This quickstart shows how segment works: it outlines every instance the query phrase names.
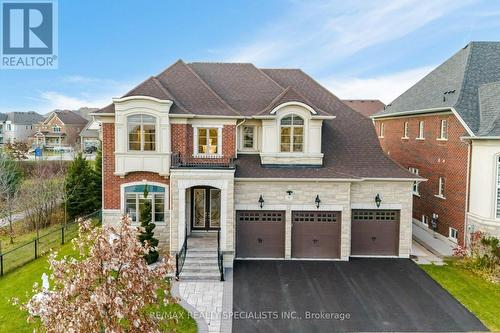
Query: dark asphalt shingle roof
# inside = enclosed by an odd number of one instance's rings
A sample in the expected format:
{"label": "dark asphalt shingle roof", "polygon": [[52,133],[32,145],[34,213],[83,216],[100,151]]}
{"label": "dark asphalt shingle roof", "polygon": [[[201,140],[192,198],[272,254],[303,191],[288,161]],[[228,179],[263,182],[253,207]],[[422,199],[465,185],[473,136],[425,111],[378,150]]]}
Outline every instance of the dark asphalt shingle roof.
{"label": "dark asphalt shingle roof", "polygon": [[364,116],[369,117],[374,114],[382,110],[385,106],[385,104],[379,100],[361,100],[357,99],[359,100],[341,100],[352,109],[358,112]]}
{"label": "dark asphalt shingle roof", "polygon": [[[372,121],[347,106],[333,94],[309,76],[299,69],[260,69],[251,64],[203,63],[186,64],[179,60],[160,74],[145,81],[124,96],[145,95],[162,99],[167,98],[173,100],[177,109],[171,109],[171,113],[191,113],[199,115],[235,116],[242,118],[269,113],[279,102],[298,101],[311,106],[320,116],[335,116],[335,119],[324,120],[322,131],[322,151],[324,154],[323,167],[268,167],[262,166],[259,155],[243,154],[238,155],[235,177],[244,178],[365,178],[396,178],[413,179],[417,177],[387,157],[381,149]],[[114,108],[112,104],[96,113],[114,113]]]}
{"label": "dark asphalt shingle roof", "polygon": [[[397,98],[382,111],[374,116],[388,116],[402,112],[438,108],[447,108],[454,107],[459,115],[475,135],[481,136],[485,127],[489,127],[491,118],[482,118],[480,107],[480,87],[486,84],[500,81],[500,42],[471,42],[409,89]],[[500,113],[500,107],[490,112]],[[494,128],[500,125],[494,124]]]}
{"label": "dark asphalt shingle roof", "polygon": [[88,120],[84,118],[78,114],[72,111],[68,110],[57,110],[48,115],[44,122],[46,122],[50,119],[51,119],[53,115],[55,115],[65,124],[82,124],[84,125],[88,123]]}
{"label": "dark asphalt shingle roof", "polygon": [[0,114],[0,121],[10,121],[14,124],[21,125],[32,125],[37,123],[43,120],[43,116],[33,111],[28,111],[30,112],[11,112],[4,114]]}

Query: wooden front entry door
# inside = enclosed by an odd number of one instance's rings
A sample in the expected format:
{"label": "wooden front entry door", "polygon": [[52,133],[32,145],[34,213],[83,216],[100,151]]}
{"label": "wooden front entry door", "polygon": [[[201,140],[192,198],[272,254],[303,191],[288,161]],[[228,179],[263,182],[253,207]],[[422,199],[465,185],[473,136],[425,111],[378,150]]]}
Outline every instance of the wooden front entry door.
{"label": "wooden front entry door", "polygon": [[216,230],[220,228],[221,212],[221,191],[222,190],[210,187],[196,187],[192,189],[192,230]]}

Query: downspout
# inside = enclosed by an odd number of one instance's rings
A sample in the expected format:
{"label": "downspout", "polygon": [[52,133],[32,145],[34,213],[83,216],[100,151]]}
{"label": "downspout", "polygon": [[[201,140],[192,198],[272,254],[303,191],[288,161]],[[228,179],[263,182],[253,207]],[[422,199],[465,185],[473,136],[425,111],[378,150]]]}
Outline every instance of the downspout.
{"label": "downspout", "polygon": [[470,197],[469,193],[470,189],[470,179],[471,169],[472,151],[473,147],[472,146],[472,140],[469,140],[468,149],[467,171],[466,190],[466,201],[465,214],[464,235],[464,243],[466,247],[468,238],[467,236],[469,232],[468,227],[468,214],[470,206]]}
{"label": "downspout", "polygon": [[238,127],[242,125],[242,124],[246,122],[246,119],[242,119],[244,120],[240,123],[236,125],[235,138],[235,158],[239,157],[238,156]]}

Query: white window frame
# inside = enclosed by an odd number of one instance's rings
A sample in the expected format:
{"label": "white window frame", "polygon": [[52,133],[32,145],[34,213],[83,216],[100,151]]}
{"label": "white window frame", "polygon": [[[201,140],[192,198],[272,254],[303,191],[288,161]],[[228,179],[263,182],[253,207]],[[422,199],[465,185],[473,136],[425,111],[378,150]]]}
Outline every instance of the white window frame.
{"label": "white window frame", "polygon": [[[253,151],[257,150],[257,126],[255,125],[242,125],[241,128],[241,141],[240,139],[241,149],[243,151]],[[253,146],[251,147],[245,147],[244,144],[245,143],[244,138],[245,131],[243,130],[247,127],[248,128],[252,128],[253,132]]]}
{"label": "white window frame", "polygon": [[[154,196],[152,199],[152,222],[157,223],[161,225],[166,225],[168,221],[167,222],[167,217],[169,200],[169,186],[166,184],[156,182],[144,181],[139,182],[133,182],[121,184],[120,187],[121,209],[120,207],[121,212],[126,213],[126,195],[125,188],[130,186],[139,185],[151,185],[158,186],[164,188],[165,192],[149,192],[149,194],[164,194],[164,212],[165,216],[164,221],[155,222],[154,203]],[[142,197],[144,193],[134,192],[128,192],[134,194],[140,194],[136,196],[136,213],[138,217],[139,216],[139,203],[138,198]],[[140,224],[139,217],[136,221],[132,221],[133,224]]]}
{"label": "white window frame", "polygon": [[435,196],[442,199],[445,199],[444,193],[445,191],[446,182],[445,178],[446,177],[440,176],[438,180],[438,194]]}
{"label": "white window frame", "polygon": [[385,124],[384,122],[380,122],[379,133],[379,138],[384,138],[385,130]]}
{"label": "white window frame", "polygon": [[[413,188],[413,195],[420,196],[419,189],[419,181],[414,181]],[[419,170],[418,168],[410,167],[407,169],[412,173],[416,175],[419,175]]]}
{"label": "white window frame", "polygon": [[[193,153],[193,157],[200,158],[217,158],[223,156],[222,151],[222,133],[223,125],[192,125],[193,131],[193,147],[194,149]],[[217,129],[217,152],[219,152],[215,154],[205,153],[207,154],[198,153],[199,149],[198,136],[198,129],[213,129],[213,128]]]}
{"label": "white window frame", "polygon": [[409,123],[410,122],[406,121],[404,123],[403,131],[403,135],[402,139],[409,139],[408,133],[409,135]]}
{"label": "white window frame", "polygon": [[[287,113],[282,116],[278,121],[278,125],[279,131],[278,130],[279,140],[278,140],[279,144],[278,148],[280,153],[293,154],[302,154],[306,153],[307,149],[306,142],[307,124],[306,126],[307,119],[303,116],[299,114],[295,113]],[[290,151],[282,151],[281,148],[282,143],[281,140],[282,136],[281,132],[283,127],[291,128],[290,137]],[[302,151],[294,151],[293,148],[294,144],[294,140],[295,128],[303,128],[302,135]],[[282,125],[281,123],[283,119],[288,117],[296,117],[302,119],[303,123],[302,125],[294,125],[292,122],[292,125]]]}
{"label": "white window frame", "polygon": [[422,119],[420,122],[419,120],[419,130],[417,140],[425,140],[425,123]]}
{"label": "white window frame", "polygon": [[422,224],[423,224],[428,227],[429,225],[429,217],[425,215],[422,215]]}
{"label": "white window frame", "polygon": [[[126,126],[125,124],[126,132],[126,146],[127,152],[134,153],[153,153],[158,152],[159,138],[159,133],[158,117],[154,115],[148,113],[140,112],[138,113],[134,113],[126,115]],[[141,127],[141,133],[140,150],[134,150],[130,149],[130,132],[129,123],[130,125],[129,118],[136,116],[140,116],[146,115],[154,118],[154,123],[148,123],[144,123],[141,117],[140,129]],[[145,142],[144,137],[144,130],[143,128],[144,124],[150,125],[154,124],[155,128],[155,150],[144,150],[144,146]],[[138,124],[137,122],[133,124]]]}
{"label": "white window frame", "polygon": [[449,227],[449,233],[448,238],[453,241],[457,242],[458,240],[458,230],[452,227]]}
{"label": "white window frame", "polygon": [[441,119],[440,122],[440,135],[438,139],[437,140],[443,141],[447,141],[448,139],[448,120],[446,119]]}
{"label": "white window frame", "polygon": [[54,133],[60,133],[61,131],[61,127],[57,125],[54,125],[52,129]]}

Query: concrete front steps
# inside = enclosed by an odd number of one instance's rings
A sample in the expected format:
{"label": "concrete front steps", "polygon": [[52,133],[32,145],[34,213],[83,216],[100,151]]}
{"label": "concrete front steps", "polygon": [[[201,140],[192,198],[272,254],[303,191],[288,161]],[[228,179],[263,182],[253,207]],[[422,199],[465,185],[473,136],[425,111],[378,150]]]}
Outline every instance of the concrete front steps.
{"label": "concrete front steps", "polygon": [[213,233],[204,233],[202,234],[192,234],[188,237],[187,246],[188,247],[184,264],[179,277],[181,281],[220,281],[220,275],[218,267],[217,252],[217,234]]}

